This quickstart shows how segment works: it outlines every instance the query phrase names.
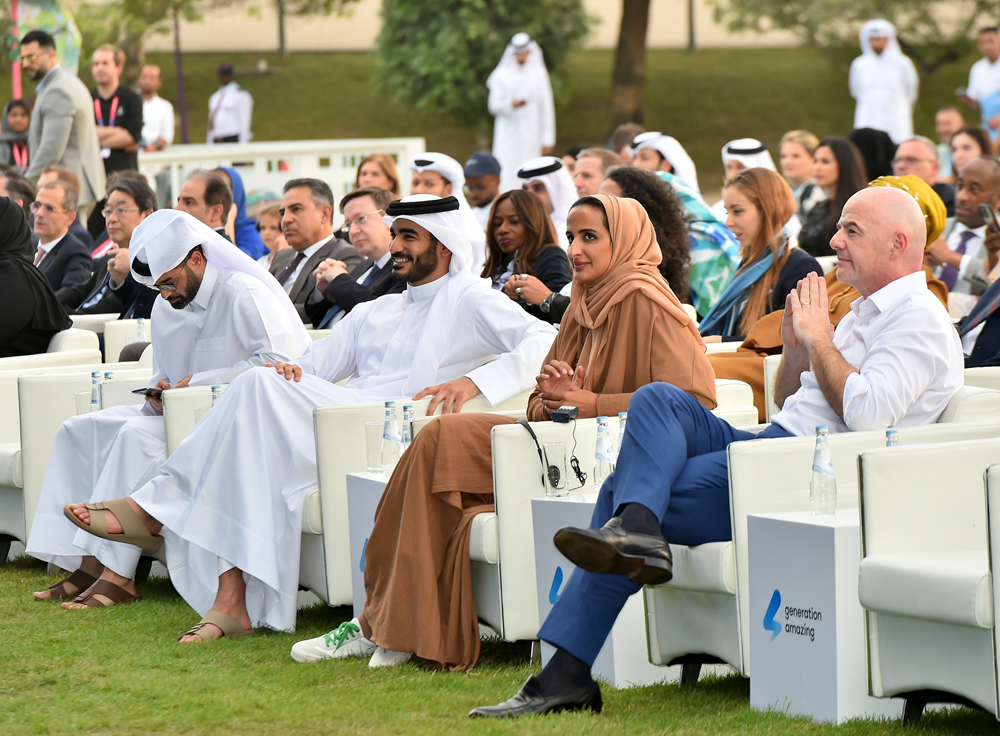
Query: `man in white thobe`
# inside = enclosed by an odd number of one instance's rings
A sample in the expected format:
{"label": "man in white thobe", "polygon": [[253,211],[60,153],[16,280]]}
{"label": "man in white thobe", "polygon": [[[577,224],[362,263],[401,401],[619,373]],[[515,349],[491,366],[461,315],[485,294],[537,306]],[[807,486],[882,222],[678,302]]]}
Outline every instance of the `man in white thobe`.
{"label": "man in white thobe", "polygon": [[463,167],[453,158],[442,153],[430,152],[416,155],[410,162],[411,176],[411,194],[429,194],[444,198],[453,195],[459,202],[459,214],[465,234],[469,237],[471,247],[471,267],[474,275],[481,275],[486,259],[487,250],[485,233],[464,194],[466,181]]}
{"label": "man in white thobe", "polygon": [[[133,230],[129,252],[133,278],[147,285],[158,283],[162,299],[157,299],[152,312],[153,374],[150,386],[165,388],[226,383],[247,368],[296,358],[312,343],[286,294],[266,269],[192,216],[172,209],[152,213]],[[69,419],[62,425],[55,439],[27,549],[27,554],[76,572],[52,590],[35,595],[41,598],[70,598],[85,590],[91,594],[86,601],[66,607],[98,607],[136,594],[132,580],[141,551],[136,547],[100,539],[77,530],[63,515],[63,506],[86,497],[95,502],[115,499],[138,488],[156,475],[167,454],[160,403],[152,400],[141,406],[116,407]],[[99,575],[102,593],[90,587]],[[149,275],[157,263],[156,280]],[[101,584],[106,581],[123,592]]]}
{"label": "man in white thobe", "polygon": [[[357,305],[323,340],[315,342],[295,365],[278,364],[275,369],[250,370],[239,377],[163,466],[159,475],[130,496],[128,504],[150,533],[164,536],[171,579],[178,592],[204,618],[181,641],[200,641],[241,634],[260,624],[278,630],[295,629],[302,511],[304,494],[318,483],[312,413],[318,406],[433,396],[429,411],[439,402],[449,412],[480,393],[492,406],[530,389],[557,332],[550,326],[535,319],[470,271],[470,247],[454,197],[415,195],[391,204],[385,218],[392,231],[393,277],[407,281],[407,291]],[[111,513],[102,511],[112,533],[121,530]],[[78,504],[73,511],[88,524],[90,511]],[[334,384],[353,375],[344,388]]]}
{"label": "man in white thobe", "polygon": [[886,132],[897,145],[913,136],[912,109],[918,97],[919,78],[912,61],[901,52],[897,39],[895,27],[886,20],[879,19],[866,22],[862,27],[859,35],[862,55],[854,59],[850,67],[849,80],[850,95],[857,101],[853,128],[871,128]]}
{"label": "man in white thobe", "polygon": [[543,156],[522,163],[516,172],[521,188],[532,192],[540,198],[548,213],[555,228],[560,245],[564,251],[568,249],[566,220],[571,207],[578,198],[576,187],[571,176],[560,158],[552,156]]}
{"label": "man in white thobe", "polygon": [[501,164],[501,192],[521,187],[515,174],[523,163],[539,156],[552,154],[556,140],[555,112],[551,84],[541,48],[527,33],[517,33],[506,48],[499,64],[490,75],[486,83],[489,90],[488,103],[489,111],[494,117],[493,155]]}

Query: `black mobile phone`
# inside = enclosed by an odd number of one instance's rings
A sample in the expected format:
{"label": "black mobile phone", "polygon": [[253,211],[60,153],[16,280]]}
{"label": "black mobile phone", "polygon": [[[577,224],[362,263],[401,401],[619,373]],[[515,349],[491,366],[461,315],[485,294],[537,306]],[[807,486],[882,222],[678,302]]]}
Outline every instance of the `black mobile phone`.
{"label": "black mobile phone", "polygon": [[132,391],[133,394],[139,395],[143,395],[147,398],[161,399],[163,391],[164,390],[156,388],[140,388]]}
{"label": "black mobile phone", "polygon": [[571,406],[566,405],[559,408],[552,412],[551,417],[554,422],[561,423],[568,423],[572,420],[576,419],[579,413],[579,407]]}
{"label": "black mobile phone", "polygon": [[987,204],[980,204],[979,208],[981,216],[986,224],[990,227],[986,228],[996,231],[1000,231],[1000,216]]}

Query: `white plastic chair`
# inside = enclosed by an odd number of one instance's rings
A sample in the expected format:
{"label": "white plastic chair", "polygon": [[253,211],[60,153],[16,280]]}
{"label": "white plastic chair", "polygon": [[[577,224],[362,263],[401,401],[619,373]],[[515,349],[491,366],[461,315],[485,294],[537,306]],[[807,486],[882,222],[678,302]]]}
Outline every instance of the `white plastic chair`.
{"label": "white plastic chair", "polygon": [[[104,329],[104,336],[105,356],[112,361],[117,361],[124,347],[138,341],[138,319],[129,319],[127,320],[117,320],[106,323]],[[151,342],[151,319],[144,319],[145,341]]]}
{"label": "white plastic chair", "polygon": [[92,314],[70,315],[74,328],[87,330],[99,334],[103,334],[106,323],[117,320],[121,316],[117,313],[103,313],[101,314]]}

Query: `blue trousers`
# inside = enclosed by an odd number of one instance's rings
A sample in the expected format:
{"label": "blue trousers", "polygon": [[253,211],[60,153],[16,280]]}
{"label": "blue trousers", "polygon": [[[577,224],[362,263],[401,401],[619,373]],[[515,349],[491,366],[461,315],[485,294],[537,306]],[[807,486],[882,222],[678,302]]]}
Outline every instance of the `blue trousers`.
{"label": "blue trousers", "polygon": [[[630,401],[625,435],[615,469],[602,486],[590,526],[599,529],[626,504],[639,503],[649,509],[660,521],[662,534],[669,542],[689,546],[732,539],[726,447],[732,442],[755,438],[755,434],[737,429],[712,414],[686,392],[668,383],[655,383],[639,388]],[[565,650],[592,666],[626,600],[641,588],[625,575],[595,574],[576,567],[539,632],[539,638]],[[782,428],[772,424],[760,437],[789,436]]]}

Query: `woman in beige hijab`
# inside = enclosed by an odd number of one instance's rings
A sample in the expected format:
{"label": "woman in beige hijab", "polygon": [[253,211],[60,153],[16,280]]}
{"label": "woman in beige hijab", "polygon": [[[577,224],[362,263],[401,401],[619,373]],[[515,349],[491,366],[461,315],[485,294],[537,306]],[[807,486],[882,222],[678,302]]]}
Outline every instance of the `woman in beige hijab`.
{"label": "woman in beige hijab", "polygon": [[[366,549],[365,581],[368,599],[362,615],[327,635],[296,644],[291,655],[298,661],[372,655],[371,666],[401,664],[414,654],[433,665],[464,671],[478,660],[480,644],[469,557],[469,529],[476,514],[494,511],[490,429],[515,420],[490,414],[455,414],[441,417],[425,426],[401,459],[386,487]],[[709,409],[716,406],[714,376],[697,329],[656,268],[661,256],[648,216],[637,201],[599,194],[578,200],[568,216],[574,277],[571,305],[530,398],[527,414],[530,421],[548,421],[551,410],[567,404],[580,408],[580,418],[614,414],[626,410],[633,391],[646,384],[663,380],[684,389]]]}

